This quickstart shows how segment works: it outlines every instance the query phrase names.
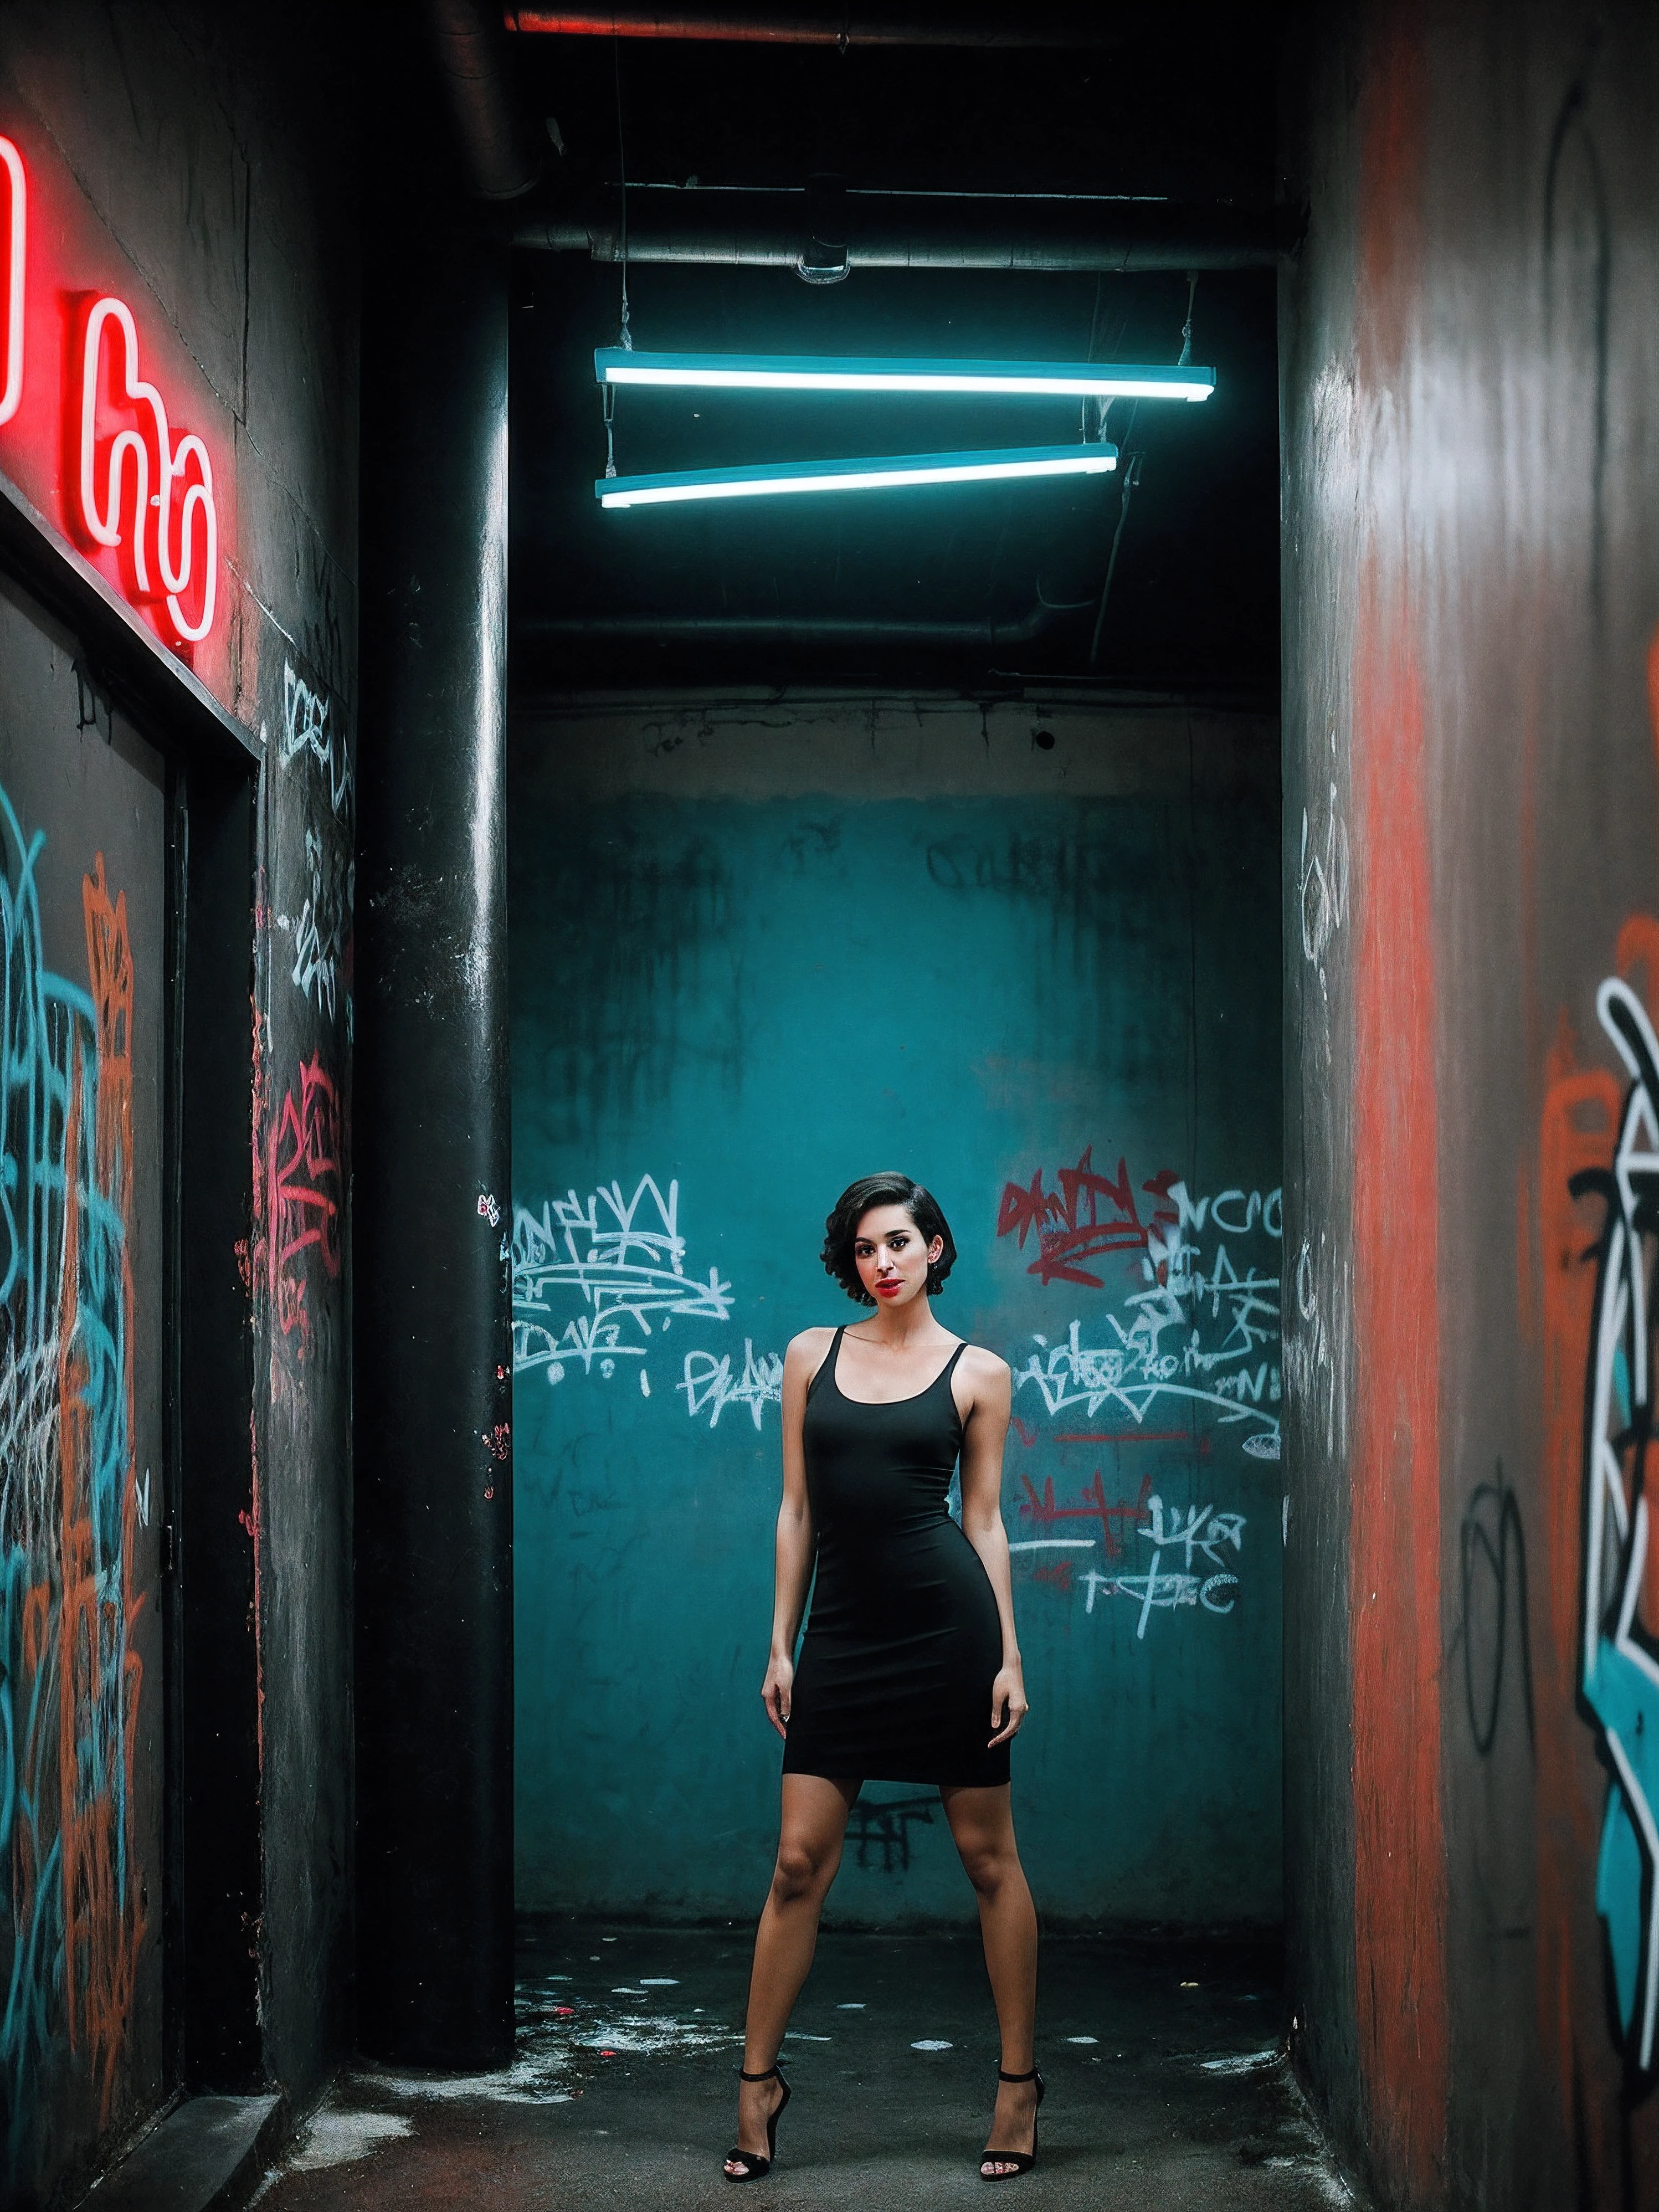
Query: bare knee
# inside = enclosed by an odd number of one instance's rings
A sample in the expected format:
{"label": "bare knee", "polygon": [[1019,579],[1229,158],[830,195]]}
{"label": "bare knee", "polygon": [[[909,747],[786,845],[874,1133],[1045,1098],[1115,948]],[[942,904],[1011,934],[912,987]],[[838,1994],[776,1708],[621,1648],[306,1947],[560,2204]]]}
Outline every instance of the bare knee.
{"label": "bare knee", "polygon": [[773,1899],[781,1905],[822,1898],[834,1876],[838,1854],[799,1839],[787,1838],[780,1843],[772,1884]]}
{"label": "bare knee", "polygon": [[994,1902],[1019,1869],[1017,1855],[1000,1844],[960,1846],[963,1866],[979,1898],[988,1902]]}

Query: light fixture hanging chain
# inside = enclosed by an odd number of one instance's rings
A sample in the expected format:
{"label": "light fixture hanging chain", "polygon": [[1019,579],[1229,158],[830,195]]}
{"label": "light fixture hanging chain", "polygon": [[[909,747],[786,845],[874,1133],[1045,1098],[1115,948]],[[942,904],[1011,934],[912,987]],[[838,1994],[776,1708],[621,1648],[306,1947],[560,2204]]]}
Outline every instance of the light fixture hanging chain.
{"label": "light fixture hanging chain", "polygon": [[[1086,361],[1092,363],[1095,359],[1103,293],[1103,275],[1097,275]],[[1094,435],[1098,441],[1105,441],[1113,399],[1103,394],[1095,396],[1092,403],[1098,412]],[[1115,359],[1121,345],[1127,321],[1127,311],[1121,319],[1107,359]],[[1085,400],[1084,409],[1084,440],[1089,442],[1089,401]],[[1134,410],[1133,405],[1129,421],[1132,428]]]}
{"label": "light fixture hanging chain", "polygon": [[619,33],[612,40],[621,208],[620,242],[621,254],[621,307],[620,344],[624,350],[632,351],[628,289],[628,210],[625,147],[620,66],[621,40]]}
{"label": "light fixture hanging chain", "polygon": [[1120,512],[1110,549],[1109,562],[1091,644],[1089,659],[1091,667],[1097,663],[1108,605],[1122,536],[1133,491],[1139,479],[1142,455],[1135,453],[1127,457],[1127,464],[1121,482]]}
{"label": "light fixture hanging chain", "polygon": [[1177,367],[1187,367],[1191,360],[1193,309],[1198,276],[1197,272],[1188,272],[1188,295],[1186,317],[1182,330],[1182,344]]}
{"label": "light fixture hanging chain", "polygon": [[[1088,346],[1085,361],[1093,362],[1103,283],[1103,275],[1097,275]],[[1108,406],[1103,399],[1094,398],[1097,421],[1097,436],[1103,439]],[[1082,435],[1085,442],[1089,442],[1091,397],[1085,397],[1082,408]]]}

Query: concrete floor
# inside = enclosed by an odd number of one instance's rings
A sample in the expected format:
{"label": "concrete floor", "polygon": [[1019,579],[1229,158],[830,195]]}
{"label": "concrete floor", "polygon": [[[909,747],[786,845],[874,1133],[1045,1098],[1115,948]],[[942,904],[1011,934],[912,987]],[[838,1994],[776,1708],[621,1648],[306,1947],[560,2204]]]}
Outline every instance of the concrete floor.
{"label": "concrete floor", "polygon": [[[748,1956],[747,1931],[671,1931],[545,1923],[528,1933],[520,1963],[519,2057],[510,2071],[467,2078],[356,2072],[343,2080],[258,2197],[264,2212],[356,2212],[359,2207],[450,2208],[482,2203],[506,2212],[624,2206],[679,2212],[736,2203],[719,2163],[732,2138],[734,2082]],[[1133,2206],[1136,2212],[1297,2212],[1351,2204],[1286,2075],[1279,1997],[1272,1960],[1235,1951],[1054,1938],[1043,1949],[1040,2053],[1048,2083],[1037,2171],[1012,2183],[1019,2208]],[[951,1936],[825,1935],[785,2051],[794,2098],[780,2129],[779,2162],[750,2201],[793,2212],[984,2205],[987,2186],[975,2170],[994,2098],[996,2044],[976,1934]]]}

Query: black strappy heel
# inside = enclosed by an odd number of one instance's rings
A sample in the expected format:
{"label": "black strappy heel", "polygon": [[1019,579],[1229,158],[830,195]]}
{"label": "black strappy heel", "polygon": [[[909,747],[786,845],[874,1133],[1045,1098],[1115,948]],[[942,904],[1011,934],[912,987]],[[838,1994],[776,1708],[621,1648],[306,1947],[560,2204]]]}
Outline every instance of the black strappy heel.
{"label": "black strappy heel", "polygon": [[[762,2072],[749,2072],[738,2069],[739,2080],[751,2084],[776,2078],[783,2094],[767,2122],[768,2151],[764,2156],[736,2147],[728,2153],[723,2172],[728,2182],[744,2183],[766,2177],[775,2159],[777,2124],[790,2099],[791,2091],[777,2063]],[[726,2170],[733,2160],[743,2160],[748,2170],[739,2174]]]}
{"label": "black strappy heel", "polygon": [[[1034,2111],[1032,2147],[1030,2154],[988,2148],[981,2154],[979,2166],[981,2178],[991,2181],[1000,2181],[1016,2178],[1034,2167],[1037,2160],[1037,2118]],[[1039,2110],[1046,2092],[1046,2084],[1039,2069],[1034,2066],[1028,2073],[1012,2073],[999,2068],[999,2081],[1015,2084],[1035,2081],[1036,2086],[1036,2106]],[[991,2160],[1012,2167],[1013,2171],[999,2173],[984,2172],[986,2162]]]}

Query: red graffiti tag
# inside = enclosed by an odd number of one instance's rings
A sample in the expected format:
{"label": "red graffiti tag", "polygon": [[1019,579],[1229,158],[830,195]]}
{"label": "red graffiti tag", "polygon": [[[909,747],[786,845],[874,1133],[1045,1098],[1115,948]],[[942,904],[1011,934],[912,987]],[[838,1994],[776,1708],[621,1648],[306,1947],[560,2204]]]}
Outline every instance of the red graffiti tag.
{"label": "red graffiti tag", "polygon": [[316,1250],[329,1277],[337,1279],[341,1270],[340,1224],[341,1182],[339,1113],[335,1085],[316,1055],[299,1066],[297,1086],[286,1092],[268,1144],[268,1205],[270,1276],[273,1307],[283,1335],[297,1334],[301,1356],[308,1342],[311,1320],[306,1300],[309,1253]]}
{"label": "red graffiti tag", "polygon": [[[999,1238],[1015,1232],[1022,1251],[1032,1230],[1037,1233],[1038,1255],[1027,1269],[1047,1284],[1059,1280],[1091,1287],[1103,1287],[1103,1279],[1079,1264],[1113,1252],[1146,1252],[1151,1229],[1176,1226],[1178,1212],[1161,1202],[1143,1224],[1125,1158],[1120,1157],[1115,1178],[1093,1170],[1091,1145],[1085,1148],[1076,1167],[1057,1170],[1058,1190],[1044,1191],[1044,1171],[1039,1168],[1027,1186],[1005,1182],[996,1224]],[[1167,1168],[1141,1185],[1141,1191],[1159,1201],[1166,1200],[1176,1174]]]}
{"label": "red graffiti tag", "polygon": [[1080,1503],[1072,1505],[1056,1505],[1052,1477],[1045,1478],[1041,1495],[1029,1475],[1020,1477],[1026,1494],[1018,1509],[1021,1520],[1042,1527],[1068,1519],[1099,1520],[1103,1533],[1103,1552],[1108,1559],[1117,1561],[1124,1556],[1124,1531],[1144,1517],[1152,1491],[1151,1476],[1144,1476],[1135,1501],[1106,1502],[1102,1476],[1098,1468],[1080,1492]]}

